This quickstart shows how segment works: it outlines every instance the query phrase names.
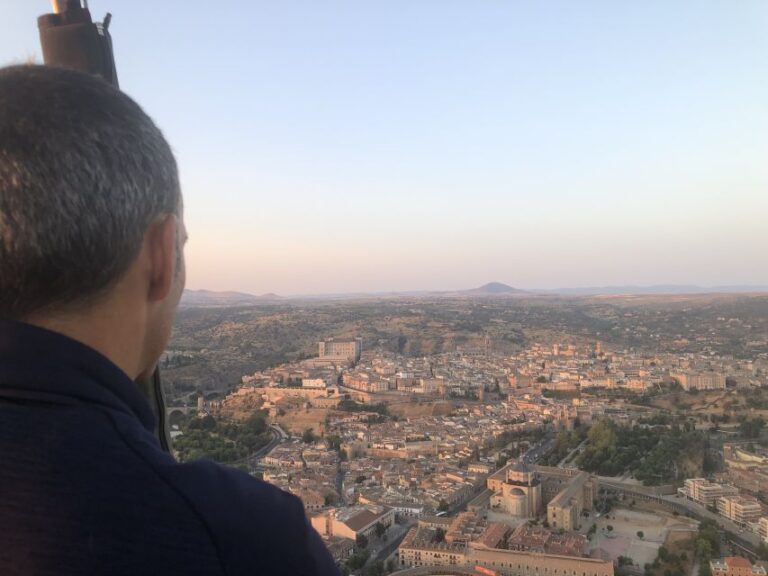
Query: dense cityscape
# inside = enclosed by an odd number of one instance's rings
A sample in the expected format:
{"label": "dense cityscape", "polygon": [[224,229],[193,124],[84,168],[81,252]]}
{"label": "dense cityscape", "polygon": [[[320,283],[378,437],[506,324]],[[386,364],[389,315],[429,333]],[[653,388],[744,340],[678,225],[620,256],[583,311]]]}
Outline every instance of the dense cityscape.
{"label": "dense cityscape", "polygon": [[768,576],[768,276],[755,257],[768,242],[768,106],[768,2],[444,2],[182,2],[55,0],[4,2],[0,56],[0,574],[359,576]]}
{"label": "dense cityscape", "polygon": [[[764,296],[708,296],[560,300],[534,297],[484,295],[464,298],[322,303],[273,303],[254,310],[247,306],[191,306],[181,311],[178,333],[166,357],[174,450],[181,461],[205,457],[243,469],[300,497],[311,525],[320,533],[344,573],[561,575],[735,576],[764,574],[768,552],[768,455],[764,413],[768,406],[768,336]],[[213,364],[232,355],[233,333],[247,341],[253,314],[262,319],[278,315],[290,328],[324,315],[314,328],[327,333],[303,348],[287,346],[284,361],[253,360],[260,367],[223,386],[190,384],[197,369],[205,379]],[[230,346],[188,346],[204,333],[185,334],[186,326],[201,319]],[[373,333],[366,316],[383,319]]]}

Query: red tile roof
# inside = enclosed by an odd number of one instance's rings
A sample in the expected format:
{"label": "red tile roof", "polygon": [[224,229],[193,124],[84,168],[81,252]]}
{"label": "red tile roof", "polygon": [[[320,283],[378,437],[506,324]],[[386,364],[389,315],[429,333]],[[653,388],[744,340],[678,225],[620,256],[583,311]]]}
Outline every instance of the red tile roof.
{"label": "red tile roof", "polygon": [[750,561],[743,557],[737,556],[732,557],[726,557],[724,560],[726,564],[730,567],[735,568],[751,568],[752,565]]}

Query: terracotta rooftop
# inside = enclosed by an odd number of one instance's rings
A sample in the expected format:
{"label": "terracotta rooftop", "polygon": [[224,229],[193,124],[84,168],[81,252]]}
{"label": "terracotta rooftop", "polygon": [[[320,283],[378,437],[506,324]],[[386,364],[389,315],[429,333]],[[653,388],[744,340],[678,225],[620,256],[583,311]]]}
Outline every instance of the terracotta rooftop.
{"label": "terracotta rooftop", "polygon": [[380,516],[374,513],[366,509],[351,517],[344,522],[350,529],[356,532],[366,527],[375,521]]}
{"label": "terracotta rooftop", "polygon": [[481,544],[489,548],[496,548],[500,542],[504,540],[510,529],[508,525],[498,522],[491,522],[477,540],[477,543]]}

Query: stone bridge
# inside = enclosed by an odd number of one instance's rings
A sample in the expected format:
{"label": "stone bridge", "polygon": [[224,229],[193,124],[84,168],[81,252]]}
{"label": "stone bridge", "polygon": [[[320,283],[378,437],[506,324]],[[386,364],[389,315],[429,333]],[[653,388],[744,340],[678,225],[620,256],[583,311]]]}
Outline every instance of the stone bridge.
{"label": "stone bridge", "polygon": [[181,406],[166,406],[166,419],[169,420],[173,416],[179,414],[185,416],[197,413],[197,406],[187,406],[189,407]]}

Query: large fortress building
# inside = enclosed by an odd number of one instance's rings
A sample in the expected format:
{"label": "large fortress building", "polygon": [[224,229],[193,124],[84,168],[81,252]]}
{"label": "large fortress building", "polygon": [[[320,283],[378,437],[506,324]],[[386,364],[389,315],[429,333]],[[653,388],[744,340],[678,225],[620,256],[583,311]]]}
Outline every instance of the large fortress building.
{"label": "large fortress building", "polygon": [[348,341],[338,341],[331,339],[319,342],[318,346],[319,360],[330,362],[350,362],[355,363],[359,361],[362,353],[362,338],[358,338]]}

